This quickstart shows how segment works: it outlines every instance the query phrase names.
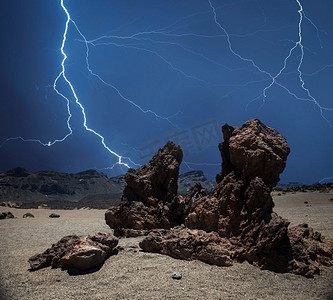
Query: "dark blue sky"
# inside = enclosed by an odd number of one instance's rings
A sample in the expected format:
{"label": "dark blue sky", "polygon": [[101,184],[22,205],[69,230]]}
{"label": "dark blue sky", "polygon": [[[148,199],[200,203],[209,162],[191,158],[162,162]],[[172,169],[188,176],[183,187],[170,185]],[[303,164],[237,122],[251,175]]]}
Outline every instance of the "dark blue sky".
{"label": "dark blue sky", "polygon": [[[68,55],[65,65],[65,73],[86,113],[87,126],[105,137],[105,143],[110,149],[140,165],[146,163],[155,151],[169,139],[182,146],[185,154],[182,172],[192,169],[202,169],[210,179],[220,170],[221,160],[217,145],[222,138],[220,127],[226,123],[238,127],[250,118],[258,118],[267,125],[276,129],[286,138],[291,148],[286,170],[281,177],[282,182],[295,181],[311,183],[333,175],[333,110],[332,92],[333,66],[333,2],[329,0],[243,0],[238,1],[178,0],[159,1],[123,0],[65,0],[64,4],[77,27],[87,40],[87,45],[71,21],[69,25],[64,51]],[[12,136],[39,140],[44,144],[62,139],[68,134],[66,100],[53,91],[53,83],[61,71],[62,54],[61,48],[67,17],[60,0],[1,1],[0,8],[1,43],[0,50],[1,79],[0,84],[0,129],[1,143]],[[24,142],[20,140],[10,140],[0,146],[0,172],[18,166],[23,166],[32,171],[45,169],[70,172],[76,172],[90,168],[99,169],[111,176],[123,174],[128,168],[118,164],[111,170],[103,168],[111,167],[118,159],[104,148],[99,137],[84,129],[82,112],[65,80],[61,76],[57,83],[57,90],[68,98],[72,116],[70,123],[73,133],[62,142],[55,143],[52,147],[44,146],[37,142]],[[89,49],[89,71],[86,61],[86,45]],[[135,167],[128,159],[123,159],[125,163]],[[300,6],[303,21],[300,25]]]}

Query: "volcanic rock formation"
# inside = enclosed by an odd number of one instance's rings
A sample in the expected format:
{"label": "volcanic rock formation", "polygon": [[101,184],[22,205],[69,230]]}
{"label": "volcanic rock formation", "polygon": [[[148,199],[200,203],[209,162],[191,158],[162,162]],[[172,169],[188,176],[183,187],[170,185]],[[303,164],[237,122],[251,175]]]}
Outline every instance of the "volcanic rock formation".
{"label": "volcanic rock formation", "polygon": [[177,194],[177,184],[179,168],[183,155],[181,148],[169,141],[163,148],[159,149],[158,153],[153,157],[151,161],[137,170],[129,169],[125,176],[126,183],[120,205],[116,207],[111,207],[105,214],[106,223],[115,230],[115,235],[139,235],[144,234],[146,230],[157,228],[170,228],[170,210],[169,208]]}
{"label": "volcanic rock formation", "polygon": [[[289,272],[310,277],[319,273],[320,264],[329,266],[333,265],[333,242],[322,238],[319,233],[315,232],[305,224],[288,229],[289,222],[283,219],[273,212],[274,203],[269,193],[279,180],[279,174],[284,170],[286,160],[290,150],[286,140],[275,130],[267,127],[258,120],[254,119],[247,122],[239,129],[226,124],[222,128],[224,142],[219,145],[223,161],[222,172],[217,175],[218,184],[214,190],[213,195],[209,195],[204,192],[198,197],[192,198],[201,189],[198,185],[192,189],[185,198],[179,196],[174,198],[171,205],[173,214],[165,224],[156,226],[161,229],[152,230],[139,246],[145,251],[158,252],[184,259],[197,259],[210,263],[223,266],[230,266],[233,260],[241,262],[245,260],[261,268],[281,272]],[[167,230],[171,219],[175,219],[179,222],[184,222],[185,226],[178,226]],[[154,202],[154,207],[162,206],[165,202]],[[114,215],[109,215],[109,225]],[[155,164],[160,155],[153,158]],[[136,220],[131,220],[132,224],[136,224]],[[150,213],[147,208],[144,213]],[[131,214],[126,217],[132,218]],[[131,213],[129,209],[125,212]]]}
{"label": "volcanic rock formation", "polygon": [[64,237],[50,248],[40,254],[36,254],[29,259],[30,270],[33,271],[50,266],[54,268],[88,270],[100,266],[111,253],[118,243],[118,239],[109,233],[102,233],[101,232],[85,236],[79,236],[73,235]]}

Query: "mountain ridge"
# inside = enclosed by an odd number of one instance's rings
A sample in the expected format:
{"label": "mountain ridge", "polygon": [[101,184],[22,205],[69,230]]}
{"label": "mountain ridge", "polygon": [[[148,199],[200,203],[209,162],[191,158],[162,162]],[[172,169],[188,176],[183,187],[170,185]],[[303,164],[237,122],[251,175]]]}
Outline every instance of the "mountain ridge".
{"label": "mountain ridge", "polygon": [[[104,173],[91,169],[76,173],[70,173],[51,171],[42,171],[31,173],[23,167],[17,167],[4,173],[0,173],[0,203],[5,202],[22,203],[22,207],[29,208],[37,207],[43,204],[53,208],[70,208],[79,207],[106,208],[111,205],[117,205],[120,201],[121,196],[125,185],[124,175],[108,178]],[[181,174],[178,181],[178,194],[185,194],[188,188],[199,182],[210,191],[215,187],[214,183],[206,178],[201,170],[194,170],[189,172]]]}

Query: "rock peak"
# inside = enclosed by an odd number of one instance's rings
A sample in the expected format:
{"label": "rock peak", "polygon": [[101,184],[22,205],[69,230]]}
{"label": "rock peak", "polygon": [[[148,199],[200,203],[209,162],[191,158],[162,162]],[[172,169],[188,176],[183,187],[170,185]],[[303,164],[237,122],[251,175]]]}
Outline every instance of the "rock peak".
{"label": "rock peak", "polygon": [[248,121],[240,128],[233,127],[226,124],[222,127],[224,142],[219,144],[219,149],[223,160],[222,167],[222,172],[217,175],[216,182],[221,182],[224,177],[233,171],[238,178],[247,181],[249,181],[257,176],[261,178],[269,188],[275,187],[279,180],[279,174],[283,172],[286,164],[286,159],[290,152],[290,149],[285,138],[279,134],[279,132],[265,125],[259,119],[253,119]]}
{"label": "rock peak", "polygon": [[170,228],[170,217],[169,208],[172,202],[177,195],[179,167],[183,157],[183,153],[180,147],[169,140],[162,149],[160,149],[147,164],[137,169],[129,169],[125,176],[126,183],[121,202],[119,207],[111,207],[105,214],[106,223],[115,230],[115,235],[123,235],[127,229],[144,230],[155,228]]}

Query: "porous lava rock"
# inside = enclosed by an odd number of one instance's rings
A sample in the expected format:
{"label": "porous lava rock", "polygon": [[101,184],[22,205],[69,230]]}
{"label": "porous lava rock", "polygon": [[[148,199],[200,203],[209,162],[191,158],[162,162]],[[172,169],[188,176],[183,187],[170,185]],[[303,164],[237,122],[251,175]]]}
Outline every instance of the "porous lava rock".
{"label": "porous lava rock", "polygon": [[193,260],[195,259],[203,261],[207,263],[222,266],[232,266],[232,261],[231,257],[232,251],[227,250],[232,248],[232,246],[228,240],[222,238],[215,232],[207,232],[203,230],[190,229],[183,226],[177,226],[169,230],[163,229],[157,229],[150,231],[149,235],[144,240],[140,242],[140,246],[144,251],[155,252],[186,260]]}
{"label": "porous lava rock", "polygon": [[172,142],[168,141],[164,147],[159,150],[149,163],[137,169],[129,169],[125,176],[125,186],[120,205],[111,208],[106,212],[105,217],[106,222],[114,231],[117,236],[123,235],[129,229],[133,229],[138,232],[156,228],[170,228],[170,217],[169,208],[174,199],[177,195],[179,167],[181,163],[183,156],[181,148]]}
{"label": "porous lava rock", "polygon": [[285,138],[279,134],[276,130],[266,126],[257,119],[247,121],[241,128],[236,128],[225,124],[222,128],[224,142],[219,144],[219,149],[223,160],[221,173],[217,175],[217,180],[218,184],[228,173],[234,172],[239,179],[247,181],[257,177],[261,178],[266,185],[271,188],[275,186],[279,181],[279,174],[283,172],[286,164],[286,159],[290,152],[290,149]]}
{"label": "porous lava rock", "polygon": [[178,220],[184,220],[185,227],[175,227],[168,230],[152,230],[140,244],[141,248],[145,251],[159,252],[183,259],[198,259],[206,262],[223,266],[231,265],[233,260],[241,262],[246,261],[263,269],[267,269],[279,272],[289,272],[310,277],[319,273],[319,265],[329,266],[333,264],[333,248],[332,241],[324,239],[305,224],[288,229],[289,222],[273,212],[274,203],[270,195],[272,189],[279,180],[279,174],[284,170],[290,149],[285,139],[277,131],[266,126],[255,118],[247,122],[239,129],[226,124],[222,128],[224,142],[219,145],[223,161],[222,166],[222,172],[217,175],[218,184],[211,195],[205,194],[201,195],[195,199],[191,198],[191,194],[195,194],[195,188],[190,192],[188,198],[177,198],[176,208]]}
{"label": "porous lava rock", "polygon": [[64,237],[50,248],[40,254],[36,254],[29,259],[30,270],[33,271],[47,267],[67,269],[87,270],[99,267],[112,252],[118,243],[118,239],[109,233],[98,232],[87,236],[79,236],[73,235]]}

